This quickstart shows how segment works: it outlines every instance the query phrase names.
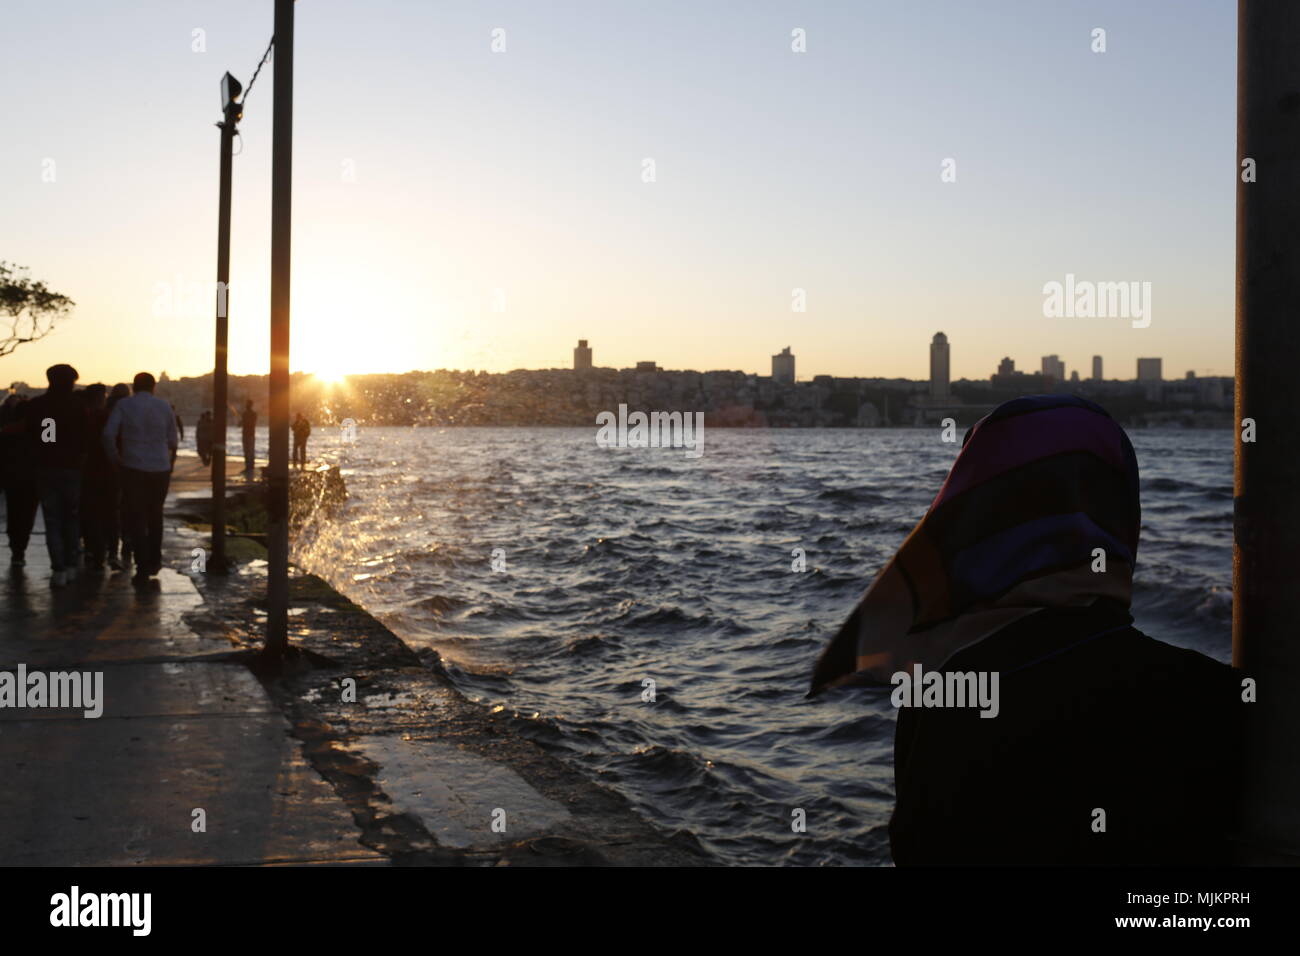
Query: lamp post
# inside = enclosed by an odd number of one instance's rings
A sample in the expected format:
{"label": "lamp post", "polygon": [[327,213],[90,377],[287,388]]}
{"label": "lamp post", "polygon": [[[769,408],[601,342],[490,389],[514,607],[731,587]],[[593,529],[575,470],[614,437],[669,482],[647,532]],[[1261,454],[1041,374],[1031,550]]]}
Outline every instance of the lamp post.
{"label": "lamp post", "polygon": [[232,145],[238,122],[242,117],[242,104],[238,102],[243,86],[228,71],[221,80],[223,121],[217,124],[220,129],[220,168],[215,335],[215,352],[213,390],[214,411],[212,456],[211,555],[206,571],[222,574],[227,573],[225,509],[226,463],[225,445],[226,433],[229,284],[232,161]]}
{"label": "lamp post", "polygon": [[280,661],[287,649],[288,587],[288,477],[290,285],[294,20],[294,0],[275,0],[274,112],[273,116],[270,311],[269,446],[267,477],[268,529],[267,627],[264,654],[269,661]]}

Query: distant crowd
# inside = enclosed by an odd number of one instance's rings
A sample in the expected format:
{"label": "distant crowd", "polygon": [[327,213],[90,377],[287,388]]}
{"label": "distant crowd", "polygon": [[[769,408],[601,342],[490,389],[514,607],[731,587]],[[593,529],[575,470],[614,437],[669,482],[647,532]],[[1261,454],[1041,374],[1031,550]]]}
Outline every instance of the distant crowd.
{"label": "distant crowd", "polygon": [[[148,371],[137,374],[131,384],[76,386],[79,375],[74,367],[62,363],[47,369],[48,390],[33,397],[11,391],[0,404],[0,483],[5,495],[8,543],[13,567],[24,566],[38,507],[43,515],[53,586],[64,586],[82,571],[132,571],[135,584],[145,583],[158,574],[162,566],[163,509],[179,444],[185,437],[184,423],[172,404],[154,395],[156,380]],[[212,412],[204,411],[196,423],[194,438],[198,454],[205,466],[211,462],[217,437]],[[246,472],[253,473],[257,416],[250,399],[239,418],[243,434]],[[293,423],[293,461],[301,467],[306,464],[306,445],[311,426],[300,413]]]}

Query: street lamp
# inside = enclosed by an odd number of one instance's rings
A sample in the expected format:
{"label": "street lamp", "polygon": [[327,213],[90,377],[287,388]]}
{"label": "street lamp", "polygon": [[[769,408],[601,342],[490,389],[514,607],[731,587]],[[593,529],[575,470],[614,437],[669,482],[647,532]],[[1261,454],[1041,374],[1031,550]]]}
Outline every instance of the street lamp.
{"label": "street lamp", "polygon": [[242,117],[242,106],[235,102],[240,96],[242,92],[242,84],[231,74],[227,71],[221,81],[222,109],[224,114],[229,114],[232,107],[239,107],[239,114],[234,117],[235,121]]}
{"label": "street lamp", "polygon": [[207,568],[222,575],[227,572],[225,510],[226,476],[226,449],[228,389],[227,369],[232,158],[232,145],[237,123],[242,117],[242,103],[237,101],[243,90],[242,84],[227,71],[221,80],[223,121],[217,124],[221,131],[217,266],[215,354],[213,383],[211,544],[212,554]]}

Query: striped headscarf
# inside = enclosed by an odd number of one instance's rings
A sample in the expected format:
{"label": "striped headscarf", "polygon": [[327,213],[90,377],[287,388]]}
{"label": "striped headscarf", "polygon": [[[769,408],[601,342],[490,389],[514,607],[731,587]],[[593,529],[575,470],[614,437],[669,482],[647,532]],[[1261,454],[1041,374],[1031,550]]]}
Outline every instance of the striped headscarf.
{"label": "striped headscarf", "polygon": [[[813,694],[834,685],[871,680],[888,682],[892,674],[919,665],[938,670],[953,654],[987,637],[1016,620],[1043,608],[1086,605],[1104,596],[1129,606],[1140,523],[1138,468],[1132,445],[1121,427],[1098,405],[1072,395],[1027,396],[1002,404],[969,430],[953,467],[928,512],[868,588],[860,603],[818,660],[812,680]],[[1104,553],[1104,572],[1095,569],[1099,547]]]}

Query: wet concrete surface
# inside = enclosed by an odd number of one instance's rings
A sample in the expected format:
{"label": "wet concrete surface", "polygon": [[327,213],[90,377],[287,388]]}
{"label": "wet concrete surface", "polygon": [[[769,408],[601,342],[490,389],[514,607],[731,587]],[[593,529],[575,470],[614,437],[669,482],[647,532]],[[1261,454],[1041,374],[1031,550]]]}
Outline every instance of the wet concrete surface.
{"label": "wet concrete surface", "polygon": [[[303,612],[290,620],[291,641],[311,656],[312,663],[267,684],[292,723],[314,765],[349,803],[364,832],[363,841],[403,864],[699,866],[710,860],[689,832],[666,833],[638,816],[623,797],[598,785],[527,737],[527,720],[471,702],[450,685],[435,654],[417,655],[381,624],[311,575],[291,579],[291,595]],[[251,613],[245,618],[254,630],[261,620]],[[225,620],[234,620],[234,608],[225,609]]]}
{"label": "wet concrete surface", "polygon": [[568,809],[538,792],[509,767],[438,740],[418,740],[405,735],[369,735],[360,737],[351,747],[376,766],[375,783],[387,796],[396,811],[415,815],[440,846],[467,850],[484,842],[485,830],[496,835],[501,844],[538,837],[571,824]]}
{"label": "wet concrete surface", "polygon": [[384,858],[359,842],[360,830],[338,796],[307,761],[283,714],[248,668],[231,657],[232,643],[219,634],[200,635],[184,621],[204,603],[189,577],[167,568],[152,585],[136,588],[122,572],[87,575],[62,588],[52,588],[39,516],[26,567],[9,572],[0,589],[0,671],[76,672],[102,675],[103,715],[87,719],[85,710],[0,706],[0,865],[252,864],[298,862],[384,862]]}
{"label": "wet concrete surface", "polygon": [[[265,565],[250,560],[223,577],[193,570],[192,549],[205,546],[208,535],[184,526],[204,510],[204,472],[193,461],[172,485],[164,570],[156,583],[138,589],[121,573],[84,576],[65,588],[50,588],[42,536],[33,538],[27,568],[10,576],[0,596],[0,672],[17,668],[103,672],[104,714],[88,720],[78,711],[0,708],[0,864],[41,865],[368,863],[419,865],[702,865],[709,860],[688,832],[666,833],[637,816],[622,797],[597,785],[528,738],[517,718],[472,704],[450,685],[435,654],[417,655],[383,625],[314,576],[292,572],[290,630],[295,656],[280,673],[248,666],[260,646],[265,619]],[[205,811],[206,833],[193,829],[196,809]]]}
{"label": "wet concrete surface", "polygon": [[42,535],[37,535],[28,550],[26,568],[8,569],[0,595],[0,664],[24,662],[31,667],[55,667],[81,662],[104,663],[152,658],[185,659],[231,650],[228,643],[202,639],[185,625],[182,619],[202,603],[190,579],[166,567],[149,586],[133,587],[127,574],[108,572],[85,574],[62,588],[52,588]]}

